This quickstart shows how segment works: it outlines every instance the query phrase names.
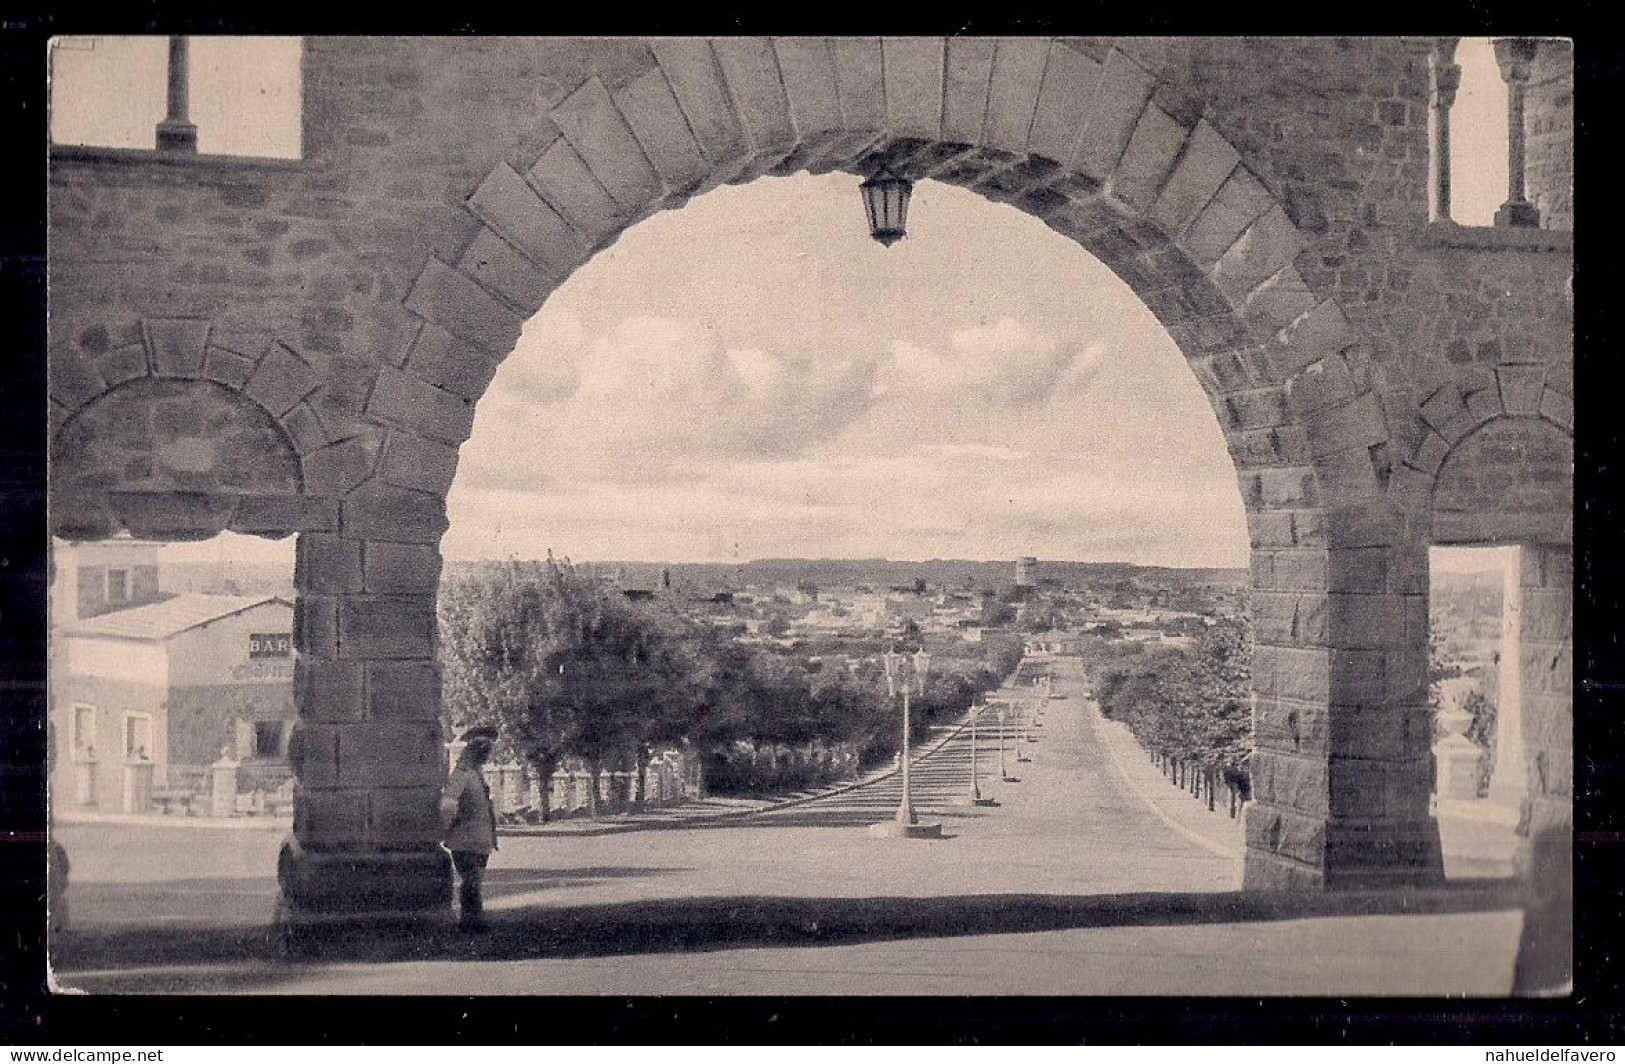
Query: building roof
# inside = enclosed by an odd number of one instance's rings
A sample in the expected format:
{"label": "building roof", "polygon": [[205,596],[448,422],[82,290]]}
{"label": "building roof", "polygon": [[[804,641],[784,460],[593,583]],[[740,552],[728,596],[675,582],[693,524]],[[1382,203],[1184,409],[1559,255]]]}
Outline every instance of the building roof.
{"label": "building roof", "polygon": [[257,606],[275,603],[293,607],[288,601],[276,596],[237,596],[184,593],[157,603],[117,611],[74,623],[67,628],[68,635],[160,641],[197,627],[240,613]]}

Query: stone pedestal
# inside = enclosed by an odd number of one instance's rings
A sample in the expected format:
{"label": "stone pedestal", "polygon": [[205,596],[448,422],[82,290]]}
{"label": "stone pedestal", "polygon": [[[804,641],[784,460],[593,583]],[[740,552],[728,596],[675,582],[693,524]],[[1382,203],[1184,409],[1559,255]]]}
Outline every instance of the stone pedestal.
{"label": "stone pedestal", "polygon": [[278,881],[281,892],[281,917],[289,931],[336,919],[419,919],[450,914],[453,878],[450,855],[439,846],[396,852],[363,849],[326,852],[309,850],[291,835],[283,844],[278,859]]}
{"label": "stone pedestal", "polygon": [[154,780],[154,764],[149,761],[132,761],[125,764],[122,810],[126,813],[142,813],[148,811],[151,806],[151,796]]}
{"label": "stone pedestal", "polygon": [[239,762],[230,758],[224,750],[220,759],[211,766],[210,773],[211,790],[210,801],[210,816],[219,818],[232,817],[236,810],[236,804]]}

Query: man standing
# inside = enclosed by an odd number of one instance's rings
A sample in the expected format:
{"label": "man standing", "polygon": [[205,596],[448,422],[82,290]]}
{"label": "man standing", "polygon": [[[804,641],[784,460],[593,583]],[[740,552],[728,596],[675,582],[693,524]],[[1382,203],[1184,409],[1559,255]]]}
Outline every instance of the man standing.
{"label": "man standing", "polygon": [[461,738],[465,745],[443,791],[441,808],[444,843],[451,854],[460,885],[459,929],[470,931],[482,931],[488,929],[483,916],[482,881],[490,853],[497,849],[495,813],[488,786],[481,770],[493,751],[497,733],[495,727],[470,728]]}

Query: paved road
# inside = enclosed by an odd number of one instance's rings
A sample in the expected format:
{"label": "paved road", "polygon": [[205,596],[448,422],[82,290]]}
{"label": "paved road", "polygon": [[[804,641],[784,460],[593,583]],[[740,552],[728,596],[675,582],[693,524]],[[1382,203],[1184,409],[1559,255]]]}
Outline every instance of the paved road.
{"label": "paved road", "polygon": [[968,735],[925,758],[916,777],[920,818],[944,823],[943,840],[875,839],[865,825],[891,816],[896,779],[782,810],[690,828],[608,834],[570,833],[505,839],[492,863],[488,890],[495,932],[463,939],[447,928],[334,942],[316,956],[293,964],[275,956],[261,932],[275,894],[271,873],[278,833],[216,832],[200,846],[198,829],[155,828],[111,853],[102,844],[114,829],[75,824],[61,832],[76,862],[70,898],[78,930],[60,954],[59,979],[92,992],[783,994],[1368,994],[1505,993],[1521,919],[1503,900],[1458,892],[1408,898],[1242,896],[1234,825],[1179,818],[1211,817],[1182,795],[1166,809],[1148,798],[1147,780],[1118,756],[1076,673],[1062,675],[1023,763],[1006,762],[1019,783],[997,780],[996,747],[982,749],[983,791],[1002,803],[993,809],[952,804],[968,789]]}

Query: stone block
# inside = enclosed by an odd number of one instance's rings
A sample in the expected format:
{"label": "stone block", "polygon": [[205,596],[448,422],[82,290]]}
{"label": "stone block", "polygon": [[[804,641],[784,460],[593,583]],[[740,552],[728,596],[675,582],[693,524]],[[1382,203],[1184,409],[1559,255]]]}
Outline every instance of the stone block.
{"label": "stone block", "polygon": [[1275,465],[1302,465],[1310,460],[1306,434],[1299,425],[1283,425],[1262,429],[1232,431],[1228,436],[1232,455],[1240,466],[1249,467]]}
{"label": "stone block", "polygon": [[1318,459],[1334,453],[1359,448],[1368,448],[1388,440],[1389,434],[1382,407],[1373,393],[1367,392],[1347,403],[1323,409],[1307,420],[1306,427],[1311,455]]}
{"label": "stone block", "polygon": [[444,495],[449,490],[456,473],[459,453],[458,446],[434,440],[425,439],[408,432],[392,430],[387,437],[382,457],[378,467],[378,476],[388,483],[429,493]]}
{"label": "stone block", "polygon": [[888,131],[895,134],[927,140],[940,140],[945,56],[945,40],[937,37],[885,37],[882,42],[882,68]]}
{"label": "stone block", "polygon": [[1101,64],[1066,44],[1057,41],[1051,43],[1029,136],[1028,151],[1065,164],[1071,164],[1080,134],[1100,77]]}
{"label": "stone block", "polygon": [[275,417],[281,417],[314,389],[319,379],[312,366],[298,355],[283,345],[274,344],[259,363],[244,389],[244,394],[256,401]]}
{"label": "stone block", "polygon": [[[467,206],[477,217],[551,277],[564,277],[586,256],[582,238],[518,173],[504,162],[492,170],[468,199]],[[581,155],[600,186],[603,178],[593,167],[594,160]],[[572,142],[571,146],[580,154],[582,148]]]}
{"label": "stone block", "polygon": [[179,318],[149,318],[142,321],[143,336],[154,373],[160,377],[195,378],[202,376],[209,329],[208,320]]}
{"label": "stone block", "polygon": [[1245,891],[1257,893],[1291,892],[1298,893],[1318,892],[1325,888],[1324,872],[1318,864],[1313,865],[1248,848],[1245,853],[1243,887]]}
{"label": "stone block", "polygon": [[227,528],[233,516],[236,500],[233,496],[187,491],[108,491],[104,496],[106,506],[135,538],[168,541],[195,541],[210,538]]}
{"label": "stone block", "polygon": [[1501,401],[1500,390],[1492,376],[1487,384],[1463,390],[1463,401],[1474,424],[1480,425],[1503,414],[1504,410]]}
{"label": "stone block", "polygon": [[[1419,637],[1400,645],[1388,647],[1385,658],[1385,702],[1392,705],[1414,705],[1424,703],[1429,683],[1426,628],[1424,624]],[[1407,604],[1401,607],[1402,611],[1409,611],[1408,601],[1413,598],[1420,600],[1419,596],[1406,596]]]}
{"label": "stone block", "polygon": [[1327,711],[1324,705],[1274,697],[1259,697],[1255,702],[1253,712],[1254,741],[1257,748],[1309,756],[1324,755],[1329,745]]}
{"label": "stone block", "polygon": [[772,43],[784,84],[793,126],[802,139],[844,130],[831,41],[815,37],[781,37],[773,39]]}
{"label": "stone block", "polygon": [[[1214,282],[1235,307],[1245,306],[1254,290],[1291,265],[1306,241],[1283,209],[1276,205],[1250,225],[1214,265],[1211,275]],[[1283,329],[1314,308],[1308,307],[1279,327]],[[1308,302],[1310,298],[1306,288],[1301,302]]]}
{"label": "stone block", "polygon": [[1339,551],[1370,547],[1386,547],[1398,542],[1403,530],[1400,511],[1380,501],[1370,502],[1351,502],[1340,500],[1327,514],[1328,543]]}
{"label": "stone block", "polygon": [[363,666],[357,662],[332,660],[315,660],[299,657],[295,660],[294,681],[295,701],[301,721],[313,723],[335,723],[363,720],[365,706],[363,695]]}
{"label": "stone block", "polygon": [[[94,362],[97,373],[110,388],[127,381],[149,376],[147,349],[141,344],[131,344],[112,348],[95,358]],[[197,376],[209,376],[200,372]]]}
{"label": "stone block", "polygon": [[1272,468],[1245,471],[1240,477],[1245,504],[1250,508],[1269,509],[1303,509],[1317,505],[1318,500],[1313,471],[1305,468]]}
{"label": "stone block", "polygon": [[1542,392],[1539,410],[1540,416],[1569,432],[1573,432],[1573,399],[1570,393],[1557,390],[1549,385]]}
{"label": "stone block", "polygon": [[769,39],[757,37],[714,38],[711,42],[751,153],[763,161],[786,154],[795,146],[795,134],[790,117],[789,108],[774,52]]}
{"label": "stone block", "polygon": [[470,402],[477,402],[491,382],[503,356],[491,353],[460,339],[433,323],[425,322],[409,348],[403,367],[408,375]]}
{"label": "stone block", "polygon": [[440,789],[434,785],[413,787],[383,787],[372,791],[371,845],[383,852],[414,851],[438,842],[441,836],[439,807]]}
{"label": "stone block", "polygon": [[1288,754],[1276,751],[1257,750],[1251,760],[1252,791],[1258,801],[1304,814],[1325,814],[1328,810],[1328,766],[1324,758]]}
{"label": "stone block", "polygon": [[1349,449],[1330,453],[1317,457],[1315,469],[1317,478],[1326,497],[1346,503],[1381,500],[1384,496],[1384,488],[1379,480],[1368,448],[1363,445]]}
{"label": "stone block", "polygon": [[551,119],[624,214],[635,217],[640,215],[663,194],[659,176],[602,82],[595,76],[586,80],[550,112]]}
{"label": "stone block", "polygon": [[1346,759],[1335,756],[1328,763],[1328,813],[1335,818],[1370,819],[1383,817],[1386,808],[1387,768],[1385,762]]}
{"label": "stone block", "polygon": [[[1076,168],[1091,177],[1103,181],[1117,169],[1155,86],[1155,77],[1122,51],[1112,49],[1103,64],[1073,161]],[[1135,166],[1142,174],[1130,176],[1130,183],[1152,184],[1143,177],[1145,172],[1161,168],[1155,179],[1156,184],[1171,165],[1178,146],[1169,151],[1168,142],[1173,136],[1170,125],[1160,120],[1153,121],[1141,134],[1144,159]],[[1151,187],[1135,206],[1140,209],[1149,206],[1157,190]],[[1178,137],[1182,141],[1185,130],[1181,129]]]}
{"label": "stone block", "polygon": [[1333,820],[1327,827],[1326,860],[1327,886],[1339,889],[1394,889],[1423,884],[1437,884],[1442,878],[1442,864],[1437,823],[1424,815],[1403,821],[1388,816],[1377,819]]}
{"label": "stone block", "polygon": [[[1323,814],[1308,814],[1272,804],[1255,802],[1248,805],[1245,812],[1244,828],[1247,850],[1244,889],[1300,889],[1319,885],[1318,868],[1324,858],[1326,822]],[[1262,862],[1288,866],[1267,872],[1259,866]]]}
{"label": "stone block", "polygon": [[437,544],[447,528],[444,498],[372,480],[344,499],[341,514],[341,524],[345,535],[351,538],[413,543]]}
{"label": "stone block", "polygon": [[296,801],[294,824],[294,834],[301,846],[314,852],[357,849],[367,843],[368,796],[364,789],[323,789],[301,786]]}
{"label": "stone block", "polygon": [[250,358],[218,346],[210,345],[206,350],[203,376],[232,388],[239,389],[246,384],[257,364],[257,358]]}
{"label": "stone block", "polygon": [[340,734],[340,760],[337,777],[342,787],[382,787],[438,786],[443,782],[444,749],[439,721],[411,721],[373,720],[362,723],[336,726]]}
{"label": "stone block", "polygon": [[103,505],[100,492],[58,491],[52,489],[47,498],[49,524],[52,535],[67,539],[84,540],[98,540],[108,538],[118,533],[121,527],[115,515]]}
{"label": "stone block", "polygon": [[365,591],[376,594],[433,595],[438,588],[442,565],[438,547],[430,545],[371,541],[365,544],[363,565]]}
{"label": "stone block", "polygon": [[1315,549],[1278,550],[1272,555],[1271,587],[1284,590],[1324,590],[1327,583],[1327,551]]}
{"label": "stone block", "polygon": [[1327,699],[1329,688],[1330,651],[1324,648],[1311,648],[1276,646],[1258,643],[1254,651],[1254,675],[1258,696],[1322,705]]}
{"label": "stone block", "polygon": [[107,386],[97,371],[91,357],[76,352],[55,350],[50,353],[48,370],[49,396],[69,410],[75,410],[104,392]]}
{"label": "stone block", "polygon": [[367,705],[370,716],[376,719],[438,720],[441,706],[441,678],[439,666],[432,661],[392,661],[370,663],[365,666],[367,677]]}
{"label": "stone block", "polygon": [[1536,364],[1511,364],[1499,366],[1495,370],[1503,406],[1507,414],[1514,416],[1538,416],[1543,385],[1546,377],[1546,367]]}
{"label": "stone block", "polygon": [[306,455],[302,459],[302,473],[306,492],[318,496],[341,496],[369,477],[382,447],[381,434],[368,433],[350,438]]}
{"label": "stone block", "polygon": [[834,38],[831,43],[841,106],[845,124],[849,129],[885,130],[886,116],[882,70],[882,41],[875,37]]}
{"label": "stone block", "polygon": [[[1306,422],[1320,410],[1352,400],[1367,389],[1365,382],[1349,365],[1346,359],[1340,356],[1332,356],[1306,367],[1288,382],[1289,405],[1296,418]],[[1272,362],[1270,372],[1273,377],[1283,377],[1290,373],[1295,360],[1282,361]],[[1284,348],[1277,344],[1272,349],[1277,352],[1284,352]]]}
{"label": "stone block", "polygon": [[[629,221],[569,142],[561,137],[544,150],[536,162],[526,173],[526,181],[539,192],[547,203],[579,236],[583,247],[597,246],[608,237],[619,232]],[[549,259],[550,272],[575,256],[575,251],[569,245],[562,245]],[[704,47],[709,62],[709,47],[702,43]]]}
{"label": "stone block", "polygon": [[1198,121],[1191,134],[1186,149],[1170,173],[1150,214],[1170,234],[1180,233],[1195,220],[1233,173],[1240,162],[1239,154],[1213,126],[1204,119]]}
{"label": "stone block", "polygon": [[982,143],[984,121],[987,113],[991,78],[997,41],[991,38],[954,36],[948,39],[946,48],[943,117],[943,137],[949,141],[970,144]]}
{"label": "stone block", "polygon": [[1238,165],[1229,175],[1218,191],[1186,229],[1177,242],[1204,267],[1211,267],[1248,227],[1276,203],[1263,184],[1244,166]]}
{"label": "stone block", "polygon": [[[1141,111],[1107,185],[1109,194],[1136,211],[1148,211],[1153,205],[1183,146],[1190,131],[1159,107],[1150,104]],[[1104,116],[1094,114],[1084,135],[1085,152],[1098,145],[1096,138],[1100,133],[1097,124]]]}
{"label": "stone block", "polygon": [[1328,731],[1329,751],[1334,759],[1351,759],[1393,761],[1425,757],[1432,751],[1433,743],[1431,711],[1420,705],[1335,705],[1330,707]]}
{"label": "stone block", "polygon": [[405,300],[407,309],[488,352],[501,356],[511,351],[521,332],[526,317],[489,293],[471,277],[431,257],[417,278]]}
{"label": "stone block", "polygon": [[1520,553],[1520,585],[1525,588],[1549,588],[1572,589],[1574,581],[1572,547],[1533,544],[1524,546]]}
{"label": "stone block", "polygon": [[317,451],[331,441],[326,428],[307,397],[279,418],[279,423],[291,441],[296,452],[306,454]]}
{"label": "stone block", "polygon": [[1390,502],[1411,512],[1421,513],[1427,510],[1433,491],[1435,478],[1402,462],[1391,469],[1387,489],[1387,497]]}
{"label": "stone block", "polygon": [[1020,155],[1026,153],[1049,54],[1049,42],[1041,38],[1003,37],[997,39],[989,85],[989,95],[981,142],[988,147]]}
{"label": "stone block", "polygon": [[616,93],[613,99],[647,158],[653,165],[666,189],[680,193],[691,193],[701,188],[710,170],[691,131],[666,77],[658,68],[637,79]]}
{"label": "stone block", "polygon": [[294,494],[248,495],[239,497],[228,526],[229,530],[237,533],[277,538],[296,532],[328,532],[338,529],[338,505],[335,500]]}
{"label": "stone block", "polygon": [[1275,335],[1315,308],[1318,300],[1296,268],[1289,264],[1270,276],[1246,295],[1242,311],[1264,332]]}
{"label": "stone block", "polygon": [[311,533],[300,536],[296,546],[294,583],[300,592],[327,595],[363,590],[361,542],[325,533]]}
{"label": "stone block", "polygon": [[1335,549],[1327,552],[1327,570],[1328,590],[1337,593],[1356,593],[1373,594],[1385,592],[1388,587],[1389,558],[1393,552],[1389,547],[1377,546],[1354,549]]}
{"label": "stone block", "polygon": [[343,659],[366,660],[429,657],[434,652],[435,615],[433,595],[352,595],[338,599],[339,650]]}
{"label": "stone block", "polygon": [[1475,423],[1455,385],[1447,383],[1422,402],[1419,411],[1422,418],[1432,429],[1448,443],[1453,444],[1463,438]]}
{"label": "stone block", "polygon": [[1327,594],[1327,630],[1331,645],[1341,648],[1387,648],[1402,639],[1404,620],[1401,597],[1382,593],[1338,593]]}
{"label": "stone block", "polygon": [[367,413],[385,422],[415,431],[431,439],[459,446],[472,432],[475,407],[469,400],[442,390],[407,373],[387,368],[381,374],[367,405]]}
{"label": "stone block", "polygon": [[536,313],[557,282],[489,228],[482,228],[457,262],[456,268],[511,305],[527,313]]}
{"label": "stone block", "polygon": [[1437,433],[1425,428],[1411,456],[1405,461],[1414,468],[1428,474],[1436,474],[1450,450],[1451,444]]}
{"label": "stone block", "polygon": [[704,156],[714,166],[738,165],[747,153],[747,141],[730,99],[717,58],[709,41],[695,38],[655,38],[650,45],[680,104]]}
{"label": "stone block", "polygon": [[1232,430],[1264,429],[1286,425],[1290,420],[1285,389],[1276,387],[1242,391],[1236,391],[1223,395],[1218,404],[1223,411],[1221,417],[1227,427]]}
{"label": "stone block", "polygon": [[1249,597],[1255,638],[1261,642],[1274,644],[1292,642],[1292,621],[1297,605],[1297,594],[1254,588]]}
{"label": "stone block", "polygon": [[1267,510],[1247,512],[1246,517],[1249,529],[1250,545],[1255,549],[1289,547],[1296,545],[1293,511]]}
{"label": "stone block", "polygon": [[1335,647],[1330,651],[1329,672],[1330,701],[1339,704],[1382,704],[1387,692],[1386,656],[1381,649],[1339,647],[1335,644],[1338,637],[1335,633],[1331,636]]}
{"label": "stone block", "polygon": [[1422,821],[1428,819],[1434,787],[1436,769],[1430,751],[1419,756],[1392,762],[1386,766],[1384,790],[1384,813],[1387,818],[1405,821]]}
{"label": "stone block", "polygon": [[295,604],[292,633],[295,649],[306,658],[321,659],[333,659],[338,657],[337,601],[334,596],[301,593]]}
{"label": "stone block", "polygon": [[1298,372],[1313,364],[1329,359],[1360,341],[1361,337],[1336,301],[1327,299],[1278,334],[1280,348],[1277,364],[1281,372],[1289,374]]}

